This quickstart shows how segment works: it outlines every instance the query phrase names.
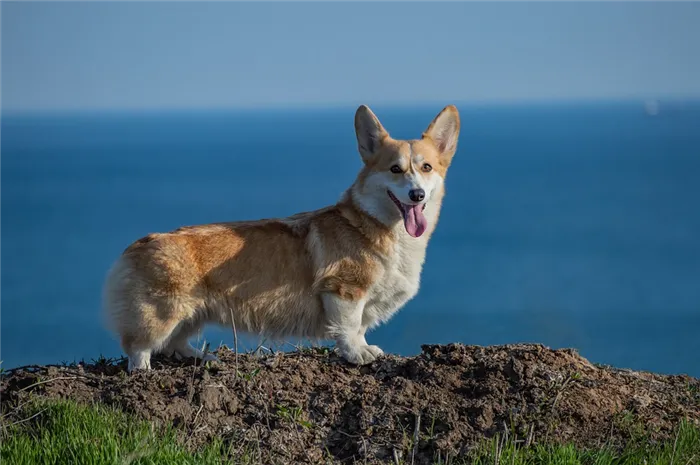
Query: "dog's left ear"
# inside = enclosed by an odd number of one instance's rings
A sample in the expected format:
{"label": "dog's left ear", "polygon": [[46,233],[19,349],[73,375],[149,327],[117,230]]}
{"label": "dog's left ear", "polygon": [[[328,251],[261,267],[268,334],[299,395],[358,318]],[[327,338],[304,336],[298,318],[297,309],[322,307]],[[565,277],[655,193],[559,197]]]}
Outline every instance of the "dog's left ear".
{"label": "dog's left ear", "polygon": [[421,138],[431,140],[440,153],[440,159],[445,166],[449,165],[456,151],[460,127],[460,121],[458,109],[453,105],[448,105],[437,115],[423,134]]}

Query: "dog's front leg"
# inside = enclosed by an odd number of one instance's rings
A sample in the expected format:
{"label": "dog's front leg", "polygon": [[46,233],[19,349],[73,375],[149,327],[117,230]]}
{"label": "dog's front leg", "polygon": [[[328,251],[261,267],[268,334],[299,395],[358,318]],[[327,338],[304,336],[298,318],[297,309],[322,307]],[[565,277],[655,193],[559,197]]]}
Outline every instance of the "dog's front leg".
{"label": "dog's front leg", "polygon": [[350,300],[344,299],[337,294],[327,293],[322,296],[327,321],[328,335],[335,340],[341,356],[350,363],[360,365],[368,364],[384,353],[377,345],[368,345],[364,336],[365,331],[362,327],[362,317],[366,299]]}

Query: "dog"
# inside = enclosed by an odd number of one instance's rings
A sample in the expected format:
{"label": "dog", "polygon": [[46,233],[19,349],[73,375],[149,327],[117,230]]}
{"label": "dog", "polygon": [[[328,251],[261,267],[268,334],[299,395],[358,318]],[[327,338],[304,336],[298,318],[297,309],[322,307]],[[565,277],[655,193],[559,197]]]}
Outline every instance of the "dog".
{"label": "dog", "polygon": [[445,191],[445,177],[457,148],[460,125],[458,109],[453,105],[446,105],[417,140],[393,139],[370,108],[362,104],[356,111],[354,121],[357,145],[363,164],[355,180],[335,205],[282,218],[188,226],[164,233],[149,234],[128,246],[109,270],[103,289],[103,312],[110,330],[117,333],[128,358],[128,371],[151,368],[151,354],[218,360],[194,347],[187,341],[205,324],[235,325],[237,330],[278,339],[288,337],[334,340],[340,356],[354,366],[368,364],[384,354],[381,348],[366,341],[366,331],[387,321],[418,292],[428,242],[437,224]]}

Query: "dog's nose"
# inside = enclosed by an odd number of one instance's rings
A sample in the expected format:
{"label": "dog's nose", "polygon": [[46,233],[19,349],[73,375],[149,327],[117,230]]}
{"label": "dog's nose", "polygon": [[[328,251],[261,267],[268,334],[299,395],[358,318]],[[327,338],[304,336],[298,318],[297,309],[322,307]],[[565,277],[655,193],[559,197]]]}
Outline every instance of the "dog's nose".
{"label": "dog's nose", "polygon": [[420,189],[413,189],[409,191],[409,197],[412,201],[417,202],[422,201],[425,197],[425,192],[424,190],[419,188]]}

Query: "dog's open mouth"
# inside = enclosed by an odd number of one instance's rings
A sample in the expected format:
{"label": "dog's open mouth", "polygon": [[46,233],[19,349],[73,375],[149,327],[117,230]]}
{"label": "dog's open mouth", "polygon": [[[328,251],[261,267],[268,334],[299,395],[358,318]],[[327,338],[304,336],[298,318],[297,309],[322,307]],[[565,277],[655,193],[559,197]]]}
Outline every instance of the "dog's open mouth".
{"label": "dog's open mouth", "polygon": [[402,215],[407,233],[413,237],[420,237],[425,231],[427,227],[427,221],[423,213],[426,206],[425,204],[409,205],[401,202],[389,191],[387,191],[388,195],[399,209]]}

